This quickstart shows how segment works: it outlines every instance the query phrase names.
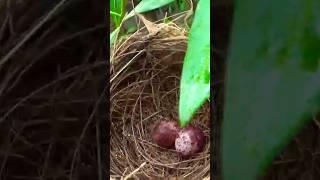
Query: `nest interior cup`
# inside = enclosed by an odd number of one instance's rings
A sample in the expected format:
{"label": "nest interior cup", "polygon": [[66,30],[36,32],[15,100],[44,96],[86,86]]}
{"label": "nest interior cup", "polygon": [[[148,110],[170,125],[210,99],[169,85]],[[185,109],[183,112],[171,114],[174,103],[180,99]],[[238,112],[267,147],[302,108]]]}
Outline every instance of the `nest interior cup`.
{"label": "nest interior cup", "polygon": [[[183,61],[187,45],[187,39],[185,30],[178,27],[174,24],[162,24],[160,31],[154,38],[146,38],[148,35],[148,31],[143,29],[125,39],[120,40],[115,44],[112,52],[111,69],[111,128],[110,151],[110,173],[113,178],[125,177],[129,175],[132,177],[143,179],[150,179],[164,177],[189,178],[194,178],[201,179],[209,176],[210,172],[210,159],[209,150],[210,145],[209,140],[206,144],[203,151],[186,160],[180,158],[175,150],[161,148],[152,142],[152,131],[155,125],[160,121],[164,119],[168,119],[178,120],[178,107],[180,79]],[[203,129],[207,140],[209,138],[210,131],[209,126],[209,104],[205,104],[195,115],[191,125]]]}

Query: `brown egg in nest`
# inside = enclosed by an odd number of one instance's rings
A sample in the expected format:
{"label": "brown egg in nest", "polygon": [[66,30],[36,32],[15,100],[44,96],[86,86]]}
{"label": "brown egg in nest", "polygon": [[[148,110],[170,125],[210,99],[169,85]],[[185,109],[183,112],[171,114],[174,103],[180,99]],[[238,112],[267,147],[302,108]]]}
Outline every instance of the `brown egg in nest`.
{"label": "brown egg in nest", "polygon": [[205,144],[205,137],[203,131],[199,128],[198,128],[191,126],[187,126],[187,127],[180,130],[178,134],[178,136],[175,141],[175,148],[180,155],[185,158],[187,158],[201,151],[203,148]]}
{"label": "brown egg in nest", "polygon": [[175,121],[170,121],[164,120],[157,124],[153,130],[152,135],[152,141],[161,147],[169,149],[174,147],[176,138],[178,137],[178,133],[180,129],[180,128],[177,122]]}

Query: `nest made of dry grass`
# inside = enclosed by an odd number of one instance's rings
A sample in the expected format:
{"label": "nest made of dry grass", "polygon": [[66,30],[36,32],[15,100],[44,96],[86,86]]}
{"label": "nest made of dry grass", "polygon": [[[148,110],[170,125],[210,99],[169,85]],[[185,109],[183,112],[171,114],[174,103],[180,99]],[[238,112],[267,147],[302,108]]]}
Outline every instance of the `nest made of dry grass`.
{"label": "nest made of dry grass", "polygon": [[152,127],[160,120],[166,118],[178,120],[178,102],[180,78],[183,60],[187,44],[187,34],[186,30],[173,23],[165,24],[166,23],[153,24],[145,20],[147,28],[143,28],[127,38],[118,41],[115,45],[112,53],[111,80],[111,127],[110,150],[110,171],[111,177],[117,178],[130,177],[145,179],[158,179],[161,177],[173,177],[187,179],[201,179],[209,176],[210,167],[209,136],[210,132],[209,125],[209,104],[204,105],[194,117],[193,125],[202,128],[208,138],[208,142],[203,151],[195,156],[187,160],[180,159],[175,151],[160,148],[151,141],[151,135]]}

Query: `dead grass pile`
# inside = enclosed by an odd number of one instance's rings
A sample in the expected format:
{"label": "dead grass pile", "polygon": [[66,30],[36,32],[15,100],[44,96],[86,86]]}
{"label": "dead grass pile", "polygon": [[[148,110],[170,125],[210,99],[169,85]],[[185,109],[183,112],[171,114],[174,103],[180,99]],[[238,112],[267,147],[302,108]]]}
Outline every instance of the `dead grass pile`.
{"label": "dead grass pile", "polygon": [[100,115],[97,110],[104,87],[102,86],[105,81],[106,65],[104,49],[107,49],[103,42],[106,37],[105,31],[107,27],[104,16],[105,11],[101,1],[81,0],[55,0],[51,1],[17,0],[0,0],[0,179],[80,179],[99,179],[98,173],[101,168],[99,153],[98,117],[106,119],[106,114]]}
{"label": "dead grass pile", "polygon": [[140,18],[145,26],[133,34],[125,38],[119,40],[115,45],[111,55],[111,124],[110,155],[110,169],[111,177],[116,178],[126,178],[130,177],[146,179],[158,179],[161,177],[177,177],[185,179],[201,179],[209,176],[210,167],[209,136],[210,132],[209,125],[209,104],[204,105],[194,117],[193,125],[203,129],[208,140],[207,146],[206,144],[204,151],[187,160],[180,159],[175,151],[160,148],[151,141],[151,131],[153,126],[160,120],[166,118],[178,120],[178,108],[179,86],[183,60],[187,44],[187,34],[186,30],[173,23],[162,23],[154,24],[140,16]]}

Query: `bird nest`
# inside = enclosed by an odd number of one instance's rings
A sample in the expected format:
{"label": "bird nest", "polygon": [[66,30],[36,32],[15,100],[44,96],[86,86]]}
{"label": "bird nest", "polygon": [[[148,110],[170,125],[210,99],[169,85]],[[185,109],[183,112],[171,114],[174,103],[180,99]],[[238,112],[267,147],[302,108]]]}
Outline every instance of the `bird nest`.
{"label": "bird nest", "polygon": [[173,23],[164,23],[154,24],[143,19],[145,26],[135,33],[116,42],[111,53],[111,117],[110,160],[110,171],[111,177],[117,179],[121,178],[152,179],[157,179],[167,177],[189,179],[204,179],[209,177],[210,169],[210,145],[209,136],[210,132],[209,123],[209,103],[205,104],[195,115],[191,125],[201,128],[208,140],[203,151],[186,160],[180,158],[174,150],[163,149],[152,142],[151,137],[151,132],[154,125],[161,120],[166,119],[178,120],[178,108],[179,88],[182,65],[187,45],[187,31]]}

